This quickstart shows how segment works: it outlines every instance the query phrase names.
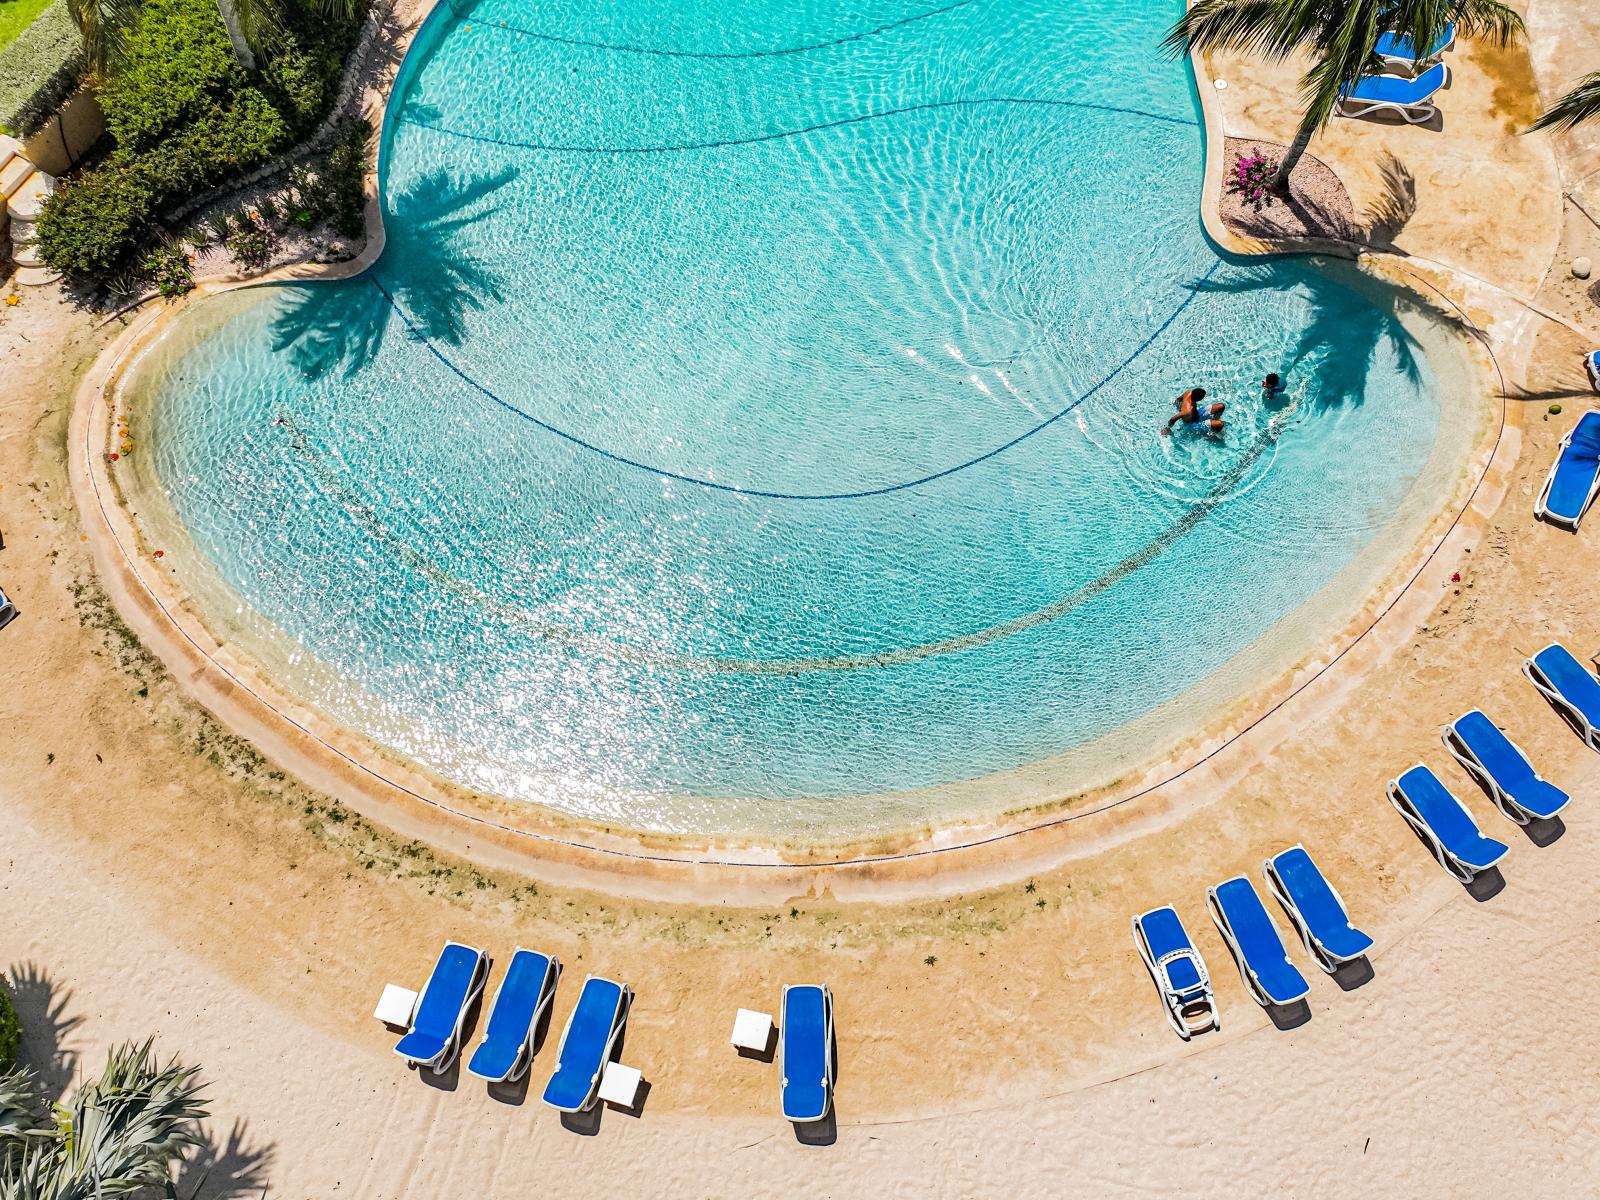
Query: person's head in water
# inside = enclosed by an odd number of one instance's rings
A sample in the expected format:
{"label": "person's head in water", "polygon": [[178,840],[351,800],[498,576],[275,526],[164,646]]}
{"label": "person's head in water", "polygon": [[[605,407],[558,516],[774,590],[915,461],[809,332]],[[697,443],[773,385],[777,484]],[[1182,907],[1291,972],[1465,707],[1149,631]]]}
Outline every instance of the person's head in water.
{"label": "person's head in water", "polygon": [[1198,387],[1192,390],[1192,398],[1196,404],[1204,400],[1207,394],[1203,387]]}
{"label": "person's head in water", "polygon": [[1281,386],[1280,376],[1276,372],[1267,374],[1261,384],[1266,391],[1273,392],[1279,390]]}

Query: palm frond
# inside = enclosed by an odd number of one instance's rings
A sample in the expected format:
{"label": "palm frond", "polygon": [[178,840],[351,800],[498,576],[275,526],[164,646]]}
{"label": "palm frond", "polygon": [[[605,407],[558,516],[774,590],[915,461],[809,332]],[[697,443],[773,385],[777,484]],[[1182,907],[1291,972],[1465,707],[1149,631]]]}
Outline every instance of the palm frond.
{"label": "palm frond", "polygon": [[1570,91],[1539,117],[1529,130],[1555,129],[1564,130],[1600,115],[1600,71],[1585,77]]}
{"label": "palm frond", "polygon": [[1510,45],[1525,36],[1526,31],[1523,19],[1514,9],[1499,0],[1454,0],[1448,6],[1450,19],[1455,21],[1459,35],[1475,40],[1484,41],[1497,46]]}
{"label": "palm frond", "polygon": [[77,27],[83,44],[84,62],[90,72],[101,78],[114,71],[123,59],[127,35],[137,15],[140,0],[67,0],[69,14]]}

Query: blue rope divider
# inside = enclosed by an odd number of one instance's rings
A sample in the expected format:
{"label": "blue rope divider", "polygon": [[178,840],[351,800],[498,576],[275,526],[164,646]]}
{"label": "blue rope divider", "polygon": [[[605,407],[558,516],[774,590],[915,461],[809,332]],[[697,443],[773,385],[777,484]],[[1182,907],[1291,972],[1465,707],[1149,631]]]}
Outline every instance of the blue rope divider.
{"label": "blue rope divider", "polygon": [[1193,127],[1198,124],[1195,120],[1140,109],[1083,101],[1019,97],[978,97],[923,103],[848,117],[789,130],[782,130],[746,137],[667,145],[620,147],[550,144],[506,139],[458,130],[409,117],[400,117],[400,123],[461,139],[504,147],[556,153],[611,155],[635,155],[709,150],[764,143],[901,115],[950,108],[971,108],[994,105],[1037,106],[1097,111],[1133,116],[1174,125]]}
{"label": "blue rope divider", "polygon": [[663,49],[625,43],[610,43],[594,40],[550,34],[503,23],[494,24],[498,19],[491,14],[464,16],[458,13],[458,19],[484,23],[486,29],[516,34],[547,42],[576,47],[669,58],[709,60],[735,60],[787,56],[835,47],[862,40],[908,25],[966,7],[976,0],[957,0],[950,4],[917,13],[866,31],[826,41],[778,49],[738,52],[709,52]]}
{"label": "blue rope divider", "polygon": [[[724,484],[674,471],[620,455],[589,442],[514,405],[468,374],[419,329],[384,285],[371,273],[366,276],[384,296],[406,327],[412,340],[422,345],[441,364],[489,401],[567,442],[616,463],[706,489],[755,498],[792,501],[846,501],[882,496],[920,487],[987,462],[1050,427],[1101,391],[1147,350],[1181,316],[1201,291],[1197,284],[1170,315],[1114,369],[1076,399],[1036,425],[991,450],[947,468],[914,479],[877,488],[835,493],[792,493]],[[1201,278],[1200,284],[1210,280],[1223,264],[1218,258]]]}

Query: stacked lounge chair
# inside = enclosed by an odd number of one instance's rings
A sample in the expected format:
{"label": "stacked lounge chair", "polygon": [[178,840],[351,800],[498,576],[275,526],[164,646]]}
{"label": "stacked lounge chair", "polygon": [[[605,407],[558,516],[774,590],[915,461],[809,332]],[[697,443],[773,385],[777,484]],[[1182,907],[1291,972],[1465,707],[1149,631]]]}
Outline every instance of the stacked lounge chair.
{"label": "stacked lounge chair", "polygon": [[1207,898],[1213,918],[1239,969],[1245,985],[1257,1002],[1267,1008],[1282,1007],[1303,999],[1309,992],[1309,984],[1289,959],[1280,935],[1255,888],[1247,877],[1240,875],[1208,889]]}
{"label": "stacked lounge chair", "polygon": [[1417,54],[1411,38],[1393,31],[1388,31],[1380,35],[1375,46],[1375,54],[1391,70],[1407,72],[1413,75],[1437,63],[1454,44],[1456,36],[1455,24],[1448,22],[1426,54]]}
{"label": "stacked lounge chair", "polygon": [[1600,350],[1592,350],[1584,355],[1584,363],[1586,372],[1593,388],[1596,392],[1600,394]]}
{"label": "stacked lounge chair", "polygon": [[2,590],[0,590],[0,629],[11,622],[17,615],[17,611],[12,603]]}
{"label": "stacked lounge chair", "polygon": [[1553,642],[1523,663],[1523,673],[1580,735],[1591,749],[1600,750],[1600,682],[1560,642]]}
{"label": "stacked lounge chair", "polygon": [[1364,956],[1375,944],[1370,936],[1354,926],[1342,898],[1303,846],[1298,844],[1266,860],[1263,865],[1263,873],[1269,889],[1281,904],[1311,957],[1325,972],[1332,974],[1343,964]]}
{"label": "stacked lounge chair", "polygon": [[1180,1037],[1188,1041],[1194,1034],[1221,1027],[1207,969],[1174,907],[1164,906],[1134,917],[1132,925],[1136,946],[1161,996],[1168,1020]]}
{"label": "stacked lounge chair", "polygon": [[530,1065],[532,1044],[538,1023],[552,1002],[560,969],[556,958],[518,947],[513,955],[493,1002],[483,1038],[467,1064],[468,1072],[491,1083],[511,1082],[521,1078]]}
{"label": "stacked lounge chair", "polygon": [[395,1051],[413,1065],[441,1073],[449,1069],[459,1052],[461,1035],[469,1007],[482,990],[489,967],[489,957],[482,951],[451,940],[446,943],[419,998],[411,1029],[395,1046]]}
{"label": "stacked lounge chair", "polygon": [[1381,112],[1392,112],[1411,124],[1420,124],[1429,120],[1438,112],[1432,97],[1449,83],[1450,75],[1449,67],[1440,62],[1419,75],[1383,74],[1366,76],[1341,91],[1335,110],[1339,116],[1362,117]]}
{"label": "stacked lounge chair", "polygon": [[1600,490],[1600,410],[1590,410],[1584,414],[1560,443],[1559,451],[1535,503],[1534,511],[1537,518],[1576,531],[1584,514]]}
{"label": "stacked lounge chair", "polygon": [[629,986],[590,975],[585,980],[576,1005],[565,1026],[557,1052],[557,1066],[543,1093],[543,1102],[565,1113],[587,1111],[595,1104],[603,1073],[625,1024],[632,997]]}
{"label": "stacked lounge chair", "polygon": [[1521,825],[1555,816],[1569,801],[1568,794],[1542,778],[1532,766],[1525,753],[1480,710],[1474,709],[1444,728],[1443,737],[1447,749],[1480,784],[1504,815]]}
{"label": "stacked lounge chair", "polygon": [[1509,850],[1505,844],[1484,835],[1471,814],[1426,765],[1418,764],[1390,783],[1386,791],[1391,802],[1422,839],[1443,867],[1464,885],[1501,859]]}
{"label": "stacked lounge chair", "polygon": [[830,1111],[833,1076],[833,1017],[831,993],[826,985],[789,985],[782,992],[779,1055],[782,1113],[789,1121],[799,1124],[821,1121]]}

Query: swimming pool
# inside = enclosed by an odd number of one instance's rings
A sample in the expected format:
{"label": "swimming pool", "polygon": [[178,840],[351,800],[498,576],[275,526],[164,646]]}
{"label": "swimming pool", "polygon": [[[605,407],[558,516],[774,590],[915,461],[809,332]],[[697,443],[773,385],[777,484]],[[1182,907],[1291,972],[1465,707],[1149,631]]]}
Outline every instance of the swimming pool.
{"label": "swimming pool", "polygon": [[[1156,49],[1181,4],[1125,0],[710,4],[462,2],[434,13],[403,69],[385,124],[385,254],[373,270],[349,282],[248,290],[205,302],[149,355],[129,389],[147,430],[145,521],[173,544],[171,561],[211,625],[327,714],[463,785],[630,829],[834,838],[1052,800],[1106,779],[1192,728],[1336,629],[1435,511],[1458,455],[1463,421],[1441,419],[1439,368],[1394,298],[1362,280],[1296,263],[1223,262],[1196,223],[1203,147],[1191,76]],[[1157,436],[1177,392],[1197,383],[1228,404],[1226,436]],[[1286,394],[1269,400],[1254,383],[1269,369],[1287,375]]]}

